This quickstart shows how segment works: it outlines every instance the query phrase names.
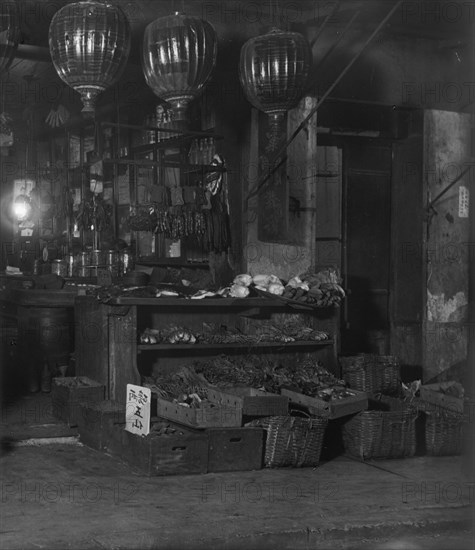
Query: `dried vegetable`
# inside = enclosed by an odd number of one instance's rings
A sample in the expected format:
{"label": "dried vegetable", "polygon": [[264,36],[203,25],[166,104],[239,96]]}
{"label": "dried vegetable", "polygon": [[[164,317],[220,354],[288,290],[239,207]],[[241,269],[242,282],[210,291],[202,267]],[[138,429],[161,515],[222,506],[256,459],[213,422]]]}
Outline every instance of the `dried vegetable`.
{"label": "dried vegetable", "polygon": [[161,398],[186,407],[193,408],[210,408],[216,406],[207,399],[207,382],[192,369],[187,367],[183,367],[173,374],[165,374],[155,378],[149,377],[144,377],[144,386],[150,388],[152,392]]}
{"label": "dried vegetable", "polygon": [[203,375],[210,384],[223,388],[232,385],[243,385],[261,389],[274,393],[278,393],[282,387],[288,387],[312,397],[319,397],[325,400],[338,399],[356,394],[347,389],[344,381],[338,379],[331,373],[318,361],[307,359],[296,365],[288,366],[280,365],[268,360],[259,358],[248,359],[222,356],[206,362],[195,362],[193,366],[196,372]]}
{"label": "dried vegetable", "polygon": [[331,401],[343,399],[356,394],[347,388],[345,382],[337,378],[331,373],[318,361],[307,359],[295,365],[285,366],[266,358],[256,357],[249,358],[241,357],[230,357],[222,355],[205,361],[196,361],[174,373],[153,378],[145,377],[145,385],[162,398],[190,407],[199,407],[206,406],[206,389],[209,385],[217,387],[225,391],[227,387],[236,386],[247,386],[278,394],[282,388],[288,388],[311,397],[316,397],[325,401]]}
{"label": "dried vegetable", "polygon": [[173,325],[161,330],[148,328],[144,330],[139,339],[140,343],[149,344],[165,343],[176,344],[182,343],[187,344],[192,344],[196,343],[196,337],[191,331],[185,328]]}
{"label": "dried vegetable", "polygon": [[307,341],[316,341],[327,340],[330,335],[326,332],[313,329],[296,322],[287,325],[288,333],[285,326],[263,322],[258,334],[246,334],[239,330],[208,323],[203,325],[204,330],[200,332],[195,332],[185,327],[176,326],[172,324],[160,329],[146,328],[139,336],[139,342],[143,344],[193,344],[197,343],[206,344],[229,344],[256,345],[260,343]]}

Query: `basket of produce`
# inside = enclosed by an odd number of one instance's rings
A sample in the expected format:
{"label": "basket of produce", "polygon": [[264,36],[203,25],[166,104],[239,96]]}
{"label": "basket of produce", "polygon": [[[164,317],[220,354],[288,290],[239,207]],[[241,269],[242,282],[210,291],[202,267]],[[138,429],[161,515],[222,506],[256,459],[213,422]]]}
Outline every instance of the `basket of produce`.
{"label": "basket of produce", "polygon": [[342,439],[345,450],[348,454],[363,459],[381,459],[411,457],[416,453],[416,434],[415,425],[418,414],[417,408],[410,403],[401,399],[381,395],[376,398],[369,400],[369,410],[363,411],[355,415],[342,425]]}
{"label": "basket of produce", "polygon": [[355,356],[341,357],[339,359],[342,370],[342,376],[351,388],[372,393],[380,393],[391,394],[397,392],[400,386],[400,365],[398,359],[393,356],[366,354],[360,354]]}
{"label": "basket of produce", "polygon": [[288,466],[295,467],[315,467],[319,464],[325,431],[328,421],[325,417],[314,417],[306,418],[294,416],[272,416],[252,421],[246,426],[258,426],[263,428],[266,432],[264,463],[267,468]]}

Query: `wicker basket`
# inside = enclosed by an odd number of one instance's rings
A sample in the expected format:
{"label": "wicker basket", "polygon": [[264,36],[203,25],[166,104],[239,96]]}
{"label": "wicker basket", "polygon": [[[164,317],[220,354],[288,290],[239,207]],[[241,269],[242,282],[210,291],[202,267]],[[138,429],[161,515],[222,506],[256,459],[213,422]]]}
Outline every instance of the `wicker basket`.
{"label": "wicker basket", "polygon": [[342,426],[342,437],[345,450],[348,454],[362,459],[381,458],[398,458],[414,456],[416,449],[416,439],[415,422],[418,415],[417,409],[410,404],[399,399],[385,396],[381,396],[376,400],[370,400],[370,406],[372,410],[363,411],[354,416]]}
{"label": "wicker basket", "polygon": [[426,413],[425,436],[426,454],[433,456],[437,456],[458,455],[462,453],[463,441],[463,415],[447,411],[436,413]]}
{"label": "wicker basket", "polygon": [[318,466],[322,449],[325,430],[328,422],[328,418],[318,417],[302,418],[294,416],[272,416],[250,422],[247,426],[260,426],[266,430],[266,437],[264,463],[266,467],[277,467],[290,466],[295,467]]}
{"label": "wicker basket", "polygon": [[392,356],[384,356],[369,354],[360,354],[356,356],[340,357],[340,364],[342,368],[342,376],[349,386],[354,389],[371,393],[377,393],[379,392],[389,394],[398,392],[400,384],[400,366],[396,357]]}
{"label": "wicker basket", "polygon": [[419,399],[415,401],[417,408],[424,413],[424,432],[425,454],[432,456],[448,456],[461,454],[463,450],[464,422],[464,415],[456,412],[444,409],[432,404]]}

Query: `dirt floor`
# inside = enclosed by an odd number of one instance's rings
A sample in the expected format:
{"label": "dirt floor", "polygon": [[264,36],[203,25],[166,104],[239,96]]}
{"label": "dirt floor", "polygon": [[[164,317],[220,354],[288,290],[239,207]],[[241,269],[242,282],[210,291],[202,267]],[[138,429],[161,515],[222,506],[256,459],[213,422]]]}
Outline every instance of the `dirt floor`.
{"label": "dirt floor", "polygon": [[0,544],[1,550],[38,548],[57,549],[237,549],[291,549],[424,550],[445,548],[467,550],[475,548],[472,531],[475,484],[467,457],[426,457],[364,462],[341,456],[322,462],[318,468],[292,468],[196,475],[147,477],[120,460],[82,445],[78,439],[77,431],[52,418],[48,395],[37,395],[3,406],[1,424],[5,443],[0,461],[1,485]]}

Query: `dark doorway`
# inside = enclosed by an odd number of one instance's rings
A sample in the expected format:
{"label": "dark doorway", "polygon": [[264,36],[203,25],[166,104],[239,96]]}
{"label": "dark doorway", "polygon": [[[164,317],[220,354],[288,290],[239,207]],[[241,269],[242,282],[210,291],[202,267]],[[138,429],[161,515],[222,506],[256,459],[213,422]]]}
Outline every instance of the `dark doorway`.
{"label": "dark doorway", "polygon": [[345,355],[360,352],[387,353],[389,328],[390,231],[391,171],[391,145],[389,141],[364,139],[347,139],[343,146],[344,194],[344,267],[345,285],[349,292],[346,302],[342,325],[342,350]]}

